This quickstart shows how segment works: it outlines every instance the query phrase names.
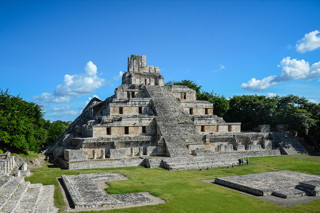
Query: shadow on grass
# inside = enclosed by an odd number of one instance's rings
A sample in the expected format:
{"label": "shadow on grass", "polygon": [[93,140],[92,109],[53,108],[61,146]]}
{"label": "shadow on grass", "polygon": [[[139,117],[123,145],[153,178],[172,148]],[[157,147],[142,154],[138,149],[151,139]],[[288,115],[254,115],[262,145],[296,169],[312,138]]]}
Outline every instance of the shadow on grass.
{"label": "shadow on grass", "polygon": [[320,151],[316,151],[318,152],[313,152],[308,155],[312,156],[320,156]]}

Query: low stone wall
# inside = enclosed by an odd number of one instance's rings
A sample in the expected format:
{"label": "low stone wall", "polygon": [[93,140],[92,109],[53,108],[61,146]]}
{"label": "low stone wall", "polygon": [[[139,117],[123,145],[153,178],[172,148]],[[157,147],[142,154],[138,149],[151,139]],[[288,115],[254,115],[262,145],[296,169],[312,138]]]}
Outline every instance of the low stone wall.
{"label": "low stone wall", "polygon": [[254,188],[247,186],[232,182],[219,178],[216,178],[214,182],[221,185],[226,186],[230,188],[236,189],[240,191],[246,192],[254,195],[261,196],[265,195],[264,191],[256,188]]}
{"label": "low stone wall", "polygon": [[144,164],[144,159],[142,158],[129,158],[127,159],[116,159],[98,160],[94,160],[79,162],[72,162],[68,163],[68,168],[69,170],[84,169],[103,168],[125,167],[138,166],[143,166]]}
{"label": "low stone wall", "polygon": [[216,167],[236,165],[239,158],[255,157],[272,156],[276,156],[280,155],[280,150],[261,150],[259,151],[244,151],[240,152],[220,153],[208,155],[200,156],[192,156],[192,155],[184,157],[165,157],[139,158],[115,159],[96,160],[92,160],[79,162],[67,162],[61,159],[59,159],[56,163],[70,170],[82,169],[105,168],[123,167],[140,166],[144,166],[150,168],[162,167],[166,169],[170,169],[174,167],[179,168],[179,170]]}
{"label": "low stone wall", "polygon": [[[244,151],[240,152],[220,153],[210,155],[200,156],[172,157],[174,158],[163,158],[163,161],[161,163],[161,167],[170,170],[180,170],[201,169],[227,166],[238,165],[238,160],[242,158],[253,157],[272,156],[276,156],[280,155],[280,150],[263,150],[261,151]],[[148,165],[148,163],[145,164]]]}
{"label": "low stone wall", "polygon": [[271,195],[283,198],[293,198],[305,196],[318,196],[313,189],[320,185],[320,177],[315,175],[310,175],[296,172],[288,171],[277,171],[275,172],[270,172],[254,174],[226,177],[219,178],[215,179],[215,183],[229,187],[235,189],[256,195],[261,196]]}
{"label": "low stone wall", "polygon": [[67,196],[69,197],[70,207],[76,209],[77,211],[88,210],[99,210],[119,208],[126,208],[136,206],[153,205],[163,203],[165,202],[161,199],[153,196],[149,193],[145,192],[141,192],[122,194],[108,194],[104,189],[101,184],[98,184],[98,182],[107,182],[115,180],[125,180],[128,178],[123,175],[119,173],[105,172],[107,173],[97,173],[74,175],[62,175],[62,181],[63,187]]}

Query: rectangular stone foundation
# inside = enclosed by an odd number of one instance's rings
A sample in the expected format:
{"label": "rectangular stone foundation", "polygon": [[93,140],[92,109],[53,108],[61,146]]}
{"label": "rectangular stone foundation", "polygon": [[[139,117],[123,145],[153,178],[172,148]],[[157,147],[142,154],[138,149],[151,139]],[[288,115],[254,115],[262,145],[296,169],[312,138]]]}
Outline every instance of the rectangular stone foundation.
{"label": "rectangular stone foundation", "polygon": [[[215,179],[215,183],[231,188],[259,196],[266,196],[271,195],[276,196],[282,198],[290,198],[306,196],[316,196],[314,194],[304,188],[310,188],[310,184],[301,184],[301,182],[306,183],[320,183],[320,177],[318,176],[289,171],[278,171],[276,172],[271,172],[256,174],[245,175],[228,177],[218,178]],[[314,189],[317,187],[313,185]]]}

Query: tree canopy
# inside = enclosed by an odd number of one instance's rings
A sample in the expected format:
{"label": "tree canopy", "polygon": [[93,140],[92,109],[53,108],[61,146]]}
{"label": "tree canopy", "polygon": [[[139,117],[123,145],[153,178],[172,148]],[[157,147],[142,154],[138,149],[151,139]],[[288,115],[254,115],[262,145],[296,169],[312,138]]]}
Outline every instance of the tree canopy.
{"label": "tree canopy", "polygon": [[61,123],[46,121],[43,117],[42,111],[40,106],[34,103],[25,101],[21,97],[10,95],[9,91],[0,90],[0,150],[22,153],[30,151],[38,152],[47,145],[53,142],[54,139],[65,130],[67,126],[66,122]]}

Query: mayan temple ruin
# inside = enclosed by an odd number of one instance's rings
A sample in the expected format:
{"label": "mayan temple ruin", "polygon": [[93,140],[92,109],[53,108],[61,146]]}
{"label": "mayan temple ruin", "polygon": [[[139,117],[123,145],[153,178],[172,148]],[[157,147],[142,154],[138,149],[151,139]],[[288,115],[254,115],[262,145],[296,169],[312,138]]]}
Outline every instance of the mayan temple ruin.
{"label": "mayan temple ruin", "polygon": [[283,154],[306,153],[305,149],[293,138],[281,132],[272,132],[265,126],[260,127],[261,132],[241,132],[241,123],[226,123],[223,118],[214,115],[213,104],[207,101],[196,100],[196,92],[186,86],[177,85],[165,86],[163,77],[160,73],[160,68],[146,64],[146,56],[138,55],[132,55],[128,60],[128,68],[122,77],[122,85],[115,89],[114,95],[104,100],[93,98],[84,109],[82,113],[47,152],[51,161],[63,168],[74,169],[100,168],[134,166],[144,166],[149,168],[160,167],[172,170],[207,168],[237,164],[240,158],[259,156],[273,156]]}

